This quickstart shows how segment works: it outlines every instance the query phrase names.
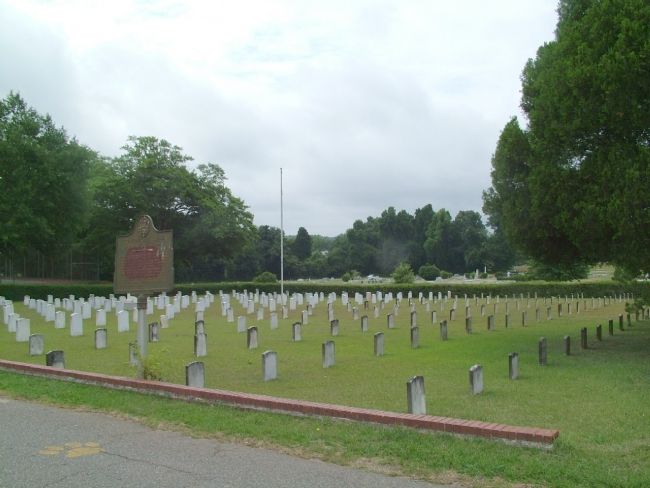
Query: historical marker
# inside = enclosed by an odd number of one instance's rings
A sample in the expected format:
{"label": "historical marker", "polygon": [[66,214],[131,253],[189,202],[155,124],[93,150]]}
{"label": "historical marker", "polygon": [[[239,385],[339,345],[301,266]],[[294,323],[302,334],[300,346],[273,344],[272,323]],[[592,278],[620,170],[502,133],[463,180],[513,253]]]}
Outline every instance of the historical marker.
{"label": "historical marker", "polygon": [[138,219],[130,234],[118,237],[116,243],[114,282],[114,293],[130,293],[134,295],[148,295],[165,291],[170,291],[174,285],[173,252],[173,234],[171,230],[160,231],[156,229],[150,216],[142,215]]}
{"label": "historical marker", "polygon": [[[142,215],[137,220],[130,234],[123,236],[117,237],[116,246],[114,280],[114,293],[130,293],[138,296],[137,306],[138,310],[138,323],[137,340],[141,358],[145,358],[147,354],[147,332],[145,321],[147,302],[147,295],[169,291],[174,287],[173,249],[173,234],[171,230],[165,231],[157,231],[150,216]],[[143,372],[139,367],[139,376]]]}

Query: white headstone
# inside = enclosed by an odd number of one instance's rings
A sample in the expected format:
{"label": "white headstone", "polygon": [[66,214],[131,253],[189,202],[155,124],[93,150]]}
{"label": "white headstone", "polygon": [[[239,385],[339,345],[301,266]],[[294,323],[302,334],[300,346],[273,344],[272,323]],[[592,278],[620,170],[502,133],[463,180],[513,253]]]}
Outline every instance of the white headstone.
{"label": "white headstone", "polygon": [[117,313],[117,328],[118,332],[129,332],[129,325],[130,319],[128,311],[123,310],[118,312]]}
{"label": "white headstone", "polygon": [[81,313],[72,313],[70,323],[70,336],[83,336],[83,321]]}

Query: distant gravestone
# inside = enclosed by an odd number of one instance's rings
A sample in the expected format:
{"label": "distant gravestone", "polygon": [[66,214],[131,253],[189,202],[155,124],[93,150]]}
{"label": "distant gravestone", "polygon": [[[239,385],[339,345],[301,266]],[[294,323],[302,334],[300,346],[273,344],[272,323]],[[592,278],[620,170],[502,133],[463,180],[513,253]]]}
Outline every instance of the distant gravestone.
{"label": "distant gravestone", "polygon": [[205,387],[205,367],[203,362],[194,361],[186,365],[186,385],[190,387],[203,388]]}
{"label": "distant gravestone", "polygon": [[365,315],[361,317],[361,331],[363,332],[367,332],[368,330],[368,317],[369,316]]}
{"label": "distant gravestone", "polygon": [[31,334],[29,337],[29,356],[44,355],[44,336],[41,334]]}
{"label": "distant gravestone", "polygon": [[519,373],[519,357],[518,353],[514,352],[509,354],[509,377],[512,381],[518,379]]}
{"label": "distant gravestone", "polygon": [[619,330],[623,331],[624,329],[624,321],[623,314],[619,314],[618,318]]}
{"label": "distant gravestone", "polygon": [[94,324],[98,327],[106,326],[106,313],[104,309],[98,309],[96,313],[96,324]]}
{"label": "distant gravestone", "polygon": [[436,324],[437,322],[437,312],[435,311],[431,311],[430,315],[432,324]]}
{"label": "distant gravestone", "polygon": [[194,353],[196,357],[203,357],[207,355],[207,334],[203,333],[204,334],[196,334],[194,337]]}
{"label": "distant gravestone", "polygon": [[246,320],[246,316],[238,316],[237,323],[237,331],[238,333],[242,333],[246,332],[247,328]]}
{"label": "distant gravestone", "polygon": [[563,337],[564,352],[568,357],[571,353],[571,340],[570,336],[567,335]]}
{"label": "distant gravestone", "polygon": [[205,332],[205,328],[204,321],[202,320],[197,320],[195,323],[195,335],[202,334],[206,333]]}
{"label": "distant gravestone", "polygon": [[95,331],[95,349],[103,349],[107,347],[107,329],[105,328],[97,328]]}
{"label": "distant gravestone", "polygon": [[19,318],[16,322],[16,327],[15,338],[16,342],[28,342],[31,334],[30,319],[24,318]]}
{"label": "distant gravestone", "polygon": [[335,319],[330,321],[330,332],[333,337],[335,337],[339,335],[339,319]]}
{"label": "distant gravestone", "polygon": [[492,331],[495,330],[495,319],[494,315],[489,315],[487,318],[487,327],[488,331]]}
{"label": "distant gravestone", "polygon": [[275,312],[271,312],[270,315],[270,328],[273,329],[277,329],[278,327],[278,320],[277,313]]}
{"label": "distant gravestone", "polygon": [[448,340],[448,329],[447,322],[448,321],[444,320],[440,322],[440,338],[443,342]]}
{"label": "distant gravestone", "polygon": [[302,340],[301,337],[301,323],[299,322],[295,322],[292,326],[292,339],[294,342],[298,342]]}
{"label": "distant gravestone", "polygon": [[410,326],[412,327],[416,327],[417,325],[417,312],[414,311],[410,313]]}
{"label": "distant gravestone", "polygon": [[117,313],[117,328],[118,332],[129,332],[129,321],[130,319],[128,311],[123,310],[118,312]]}
{"label": "distant gravestone", "polygon": [[608,321],[608,331],[610,336],[613,336],[614,334],[614,328],[613,321],[614,320],[610,319]]}
{"label": "distant gravestone", "polygon": [[465,329],[467,334],[471,334],[472,332],[472,318],[471,316],[467,316],[465,320]]}
{"label": "distant gravestone", "polygon": [[384,355],[384,333],[382,332],[378,332],[374,334],[374,354],[375,356],[380,357]]}
{"label": "distant gravestone", "polygon": [[419,415],[426,415],[426,404],[424,382],[423,376],[413,376],[407,383],[407,407],[409,413]]}
{"label": "distant gravestone", "polygon": [[335,365],[335,345],[334,341],[329,340],[322,344],[322,362],[323,368],[327,368],[331,367]]}
{"label": "distant gravestone", "polygon": [[158,322],[154,322],[149,324],[148,323],[149,335],[149,342],[159,342],[160,338],[159,333],[160,335],[160,329],[159,324]]}
{"label": "distant gravestone", "polygon": [[65,328],[66,320],[65,312],[63,311],[57,311],[55,315],[55,329],[61,329]]}
{"label": "distant gravestone", "polygon": [[471,393],[475,395],[482,393],[484,388],[483,381],[483,369],[481,365],[477,364],[469,368],[469,375],[470,389]]}
{"label": "distant gravestone", "polygon": [[277,379],[278,373],[277,356],[277,352],[268,350],[270,351],[265,351],[262,355],[262,360],[263,380],[266,381]]}
{"label": "distant gravestone", "polygon": [[419,348],[419,331],[418,327],[411,327],[410,330],[411,348]]}
{"label": "distant gravestone", "polygon": [[388,329],[392,329],[395,327],[394,318],[393,314],[387,314],[387,327]]}
{"label": "distant gravestone", "polygon": [[247,329],[247,347],[249,350],[252,349],[256,349],[258,346],[258,331],[257,327],[253,326]]}
{"label": "distant gravestone", "polygon": [[538,360],[539,364],[543,366],[547,365],[547,342],[546,338],[542,337],[539,341],[538,344]]}
{"label": "distant gravestone", "polygon": [[56,350],[47,352],[46,357],[46,366],[57,368],[64,369],[65,367],[64,351],[60,350]]}

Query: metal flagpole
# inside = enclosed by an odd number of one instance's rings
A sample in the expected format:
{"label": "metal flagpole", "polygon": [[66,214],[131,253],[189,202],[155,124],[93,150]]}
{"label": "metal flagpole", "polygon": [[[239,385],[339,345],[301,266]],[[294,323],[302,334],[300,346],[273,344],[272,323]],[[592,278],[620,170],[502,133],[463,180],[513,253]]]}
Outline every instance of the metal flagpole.
{"label": "metal flagpole", "polygon": [[280,270],[281,292],[280,298],[282,306],[284,305],[283,301],[284,293],[284,284],[283,261],[284,254],[283,251],[283,233],[284,235],[283,226],[283,193],[282,168],[280,168],[280,208],[281,226],[280,247],[281,257]]}

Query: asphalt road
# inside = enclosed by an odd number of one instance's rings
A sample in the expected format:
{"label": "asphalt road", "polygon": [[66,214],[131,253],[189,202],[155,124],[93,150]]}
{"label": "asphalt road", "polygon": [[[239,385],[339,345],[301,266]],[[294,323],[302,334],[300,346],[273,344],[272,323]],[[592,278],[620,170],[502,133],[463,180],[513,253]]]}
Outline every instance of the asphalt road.
{"label": "asphalt road", "polygon": [[0,397],[0,488],[151,487],[258,487],[262,488],[287,487],[353,487],[357,488],[422,487],[438,486],[403,478],[390,477],[313,460],[304,460],[269,450],[204,439],[195,439],[176,432],[154,430],[135,422],[96,413],[80,412]]}

